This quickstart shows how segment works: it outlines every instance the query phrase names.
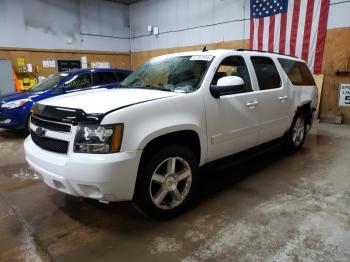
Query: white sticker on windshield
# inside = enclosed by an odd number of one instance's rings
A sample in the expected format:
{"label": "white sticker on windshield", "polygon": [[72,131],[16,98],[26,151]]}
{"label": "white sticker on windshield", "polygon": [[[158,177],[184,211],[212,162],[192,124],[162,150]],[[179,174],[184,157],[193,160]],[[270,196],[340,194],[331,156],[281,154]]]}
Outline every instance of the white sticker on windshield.
{"label": "white sticker on windshield", "polygon": [[193,56],[189,59],[192,61],[211,61],[213,57],[214,56],[202,55],[195,55],[197,56]]}

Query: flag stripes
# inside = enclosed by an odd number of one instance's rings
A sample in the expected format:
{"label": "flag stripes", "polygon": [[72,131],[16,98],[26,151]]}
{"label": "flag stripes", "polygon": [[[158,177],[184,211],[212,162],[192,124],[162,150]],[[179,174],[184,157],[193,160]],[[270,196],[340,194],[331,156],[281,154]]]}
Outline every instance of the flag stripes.
{"label": "flag stripes", "polygon": [[315,74],[321,73],[322,66],[322,62],[329,5],[329,0],[251,0],[250,42],[250,49],[275,52],[299,57],[306,61]]}

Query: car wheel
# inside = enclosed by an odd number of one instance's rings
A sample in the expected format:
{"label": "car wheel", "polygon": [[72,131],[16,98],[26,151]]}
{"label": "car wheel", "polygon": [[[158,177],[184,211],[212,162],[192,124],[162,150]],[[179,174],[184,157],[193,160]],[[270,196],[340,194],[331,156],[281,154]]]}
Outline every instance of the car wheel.
{"label": "car wheel", "polygon": [[179,146],[171,146],[163,149],[156,153],[148,160],[141,167],[135,191],[135,201],[142,211],[152,218],[161,219],[168,219],[177,216],[186,210],[194,200],[195,192],[197,187],[198,177],[198,161],[192,152],[185,147]]}
{"label": "car wheel", "polygon": [[300,112],[298,112],[294,118],[292,124],[288,133],[287,132],[286,140],[288,147],[293,150],[297,150],[300,149],[303,145],[306,136],[306,132],[307,128],[305,116]]}

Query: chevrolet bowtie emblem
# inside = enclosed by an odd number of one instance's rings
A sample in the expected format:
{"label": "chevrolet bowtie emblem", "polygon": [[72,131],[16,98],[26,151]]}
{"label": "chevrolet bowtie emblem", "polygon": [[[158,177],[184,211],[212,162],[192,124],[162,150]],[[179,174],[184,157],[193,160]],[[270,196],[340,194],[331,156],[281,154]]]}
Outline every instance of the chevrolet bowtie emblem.
{"label": "chevrolet bowtie emblem", "polygon": [[46,132],[46,130],[40,127],[37,127],[35,131],[36,134],[40,137],[44,136]]}

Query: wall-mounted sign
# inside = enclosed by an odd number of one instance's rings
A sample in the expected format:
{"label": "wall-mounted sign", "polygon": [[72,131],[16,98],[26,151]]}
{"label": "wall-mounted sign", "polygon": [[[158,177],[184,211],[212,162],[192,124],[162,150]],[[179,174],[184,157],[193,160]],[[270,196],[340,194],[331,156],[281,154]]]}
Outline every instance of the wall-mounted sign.
{"label": "wall-mounted sign", "polygon": [[20,67],[24,67],[25,65],[25,61],[23,57],[18,57],[17,60],[17,66]]}
{"label": "wall-mounted sign", "polygon": [[48,68],[49,66],[49,60],[44,60],[42,61],[43,67],[44,68]]}
{"label": "wall-mounted sign", "polygon": [[110,68],[110,63],[108,62],[91,62],[91,68]]}
{"label": "wall-mounted sign", "polygon": [[350,107],[350,84],[346,84],[342,83],[344,84],[340,84],[339,93],[339,106],[343,106]]}
{"label": "wall-mounted sign", "polygon": [[56,66],[56,61],[54,60],[43,60],[42,63],[43,63],[43,67],[46,68],[55,68]]}
{"label": "wall-mounted sign", "polygon": [[81,69],[81,61],[79,60],[57,60],[58,71],[60,72],[72,70],[79,69]]}

